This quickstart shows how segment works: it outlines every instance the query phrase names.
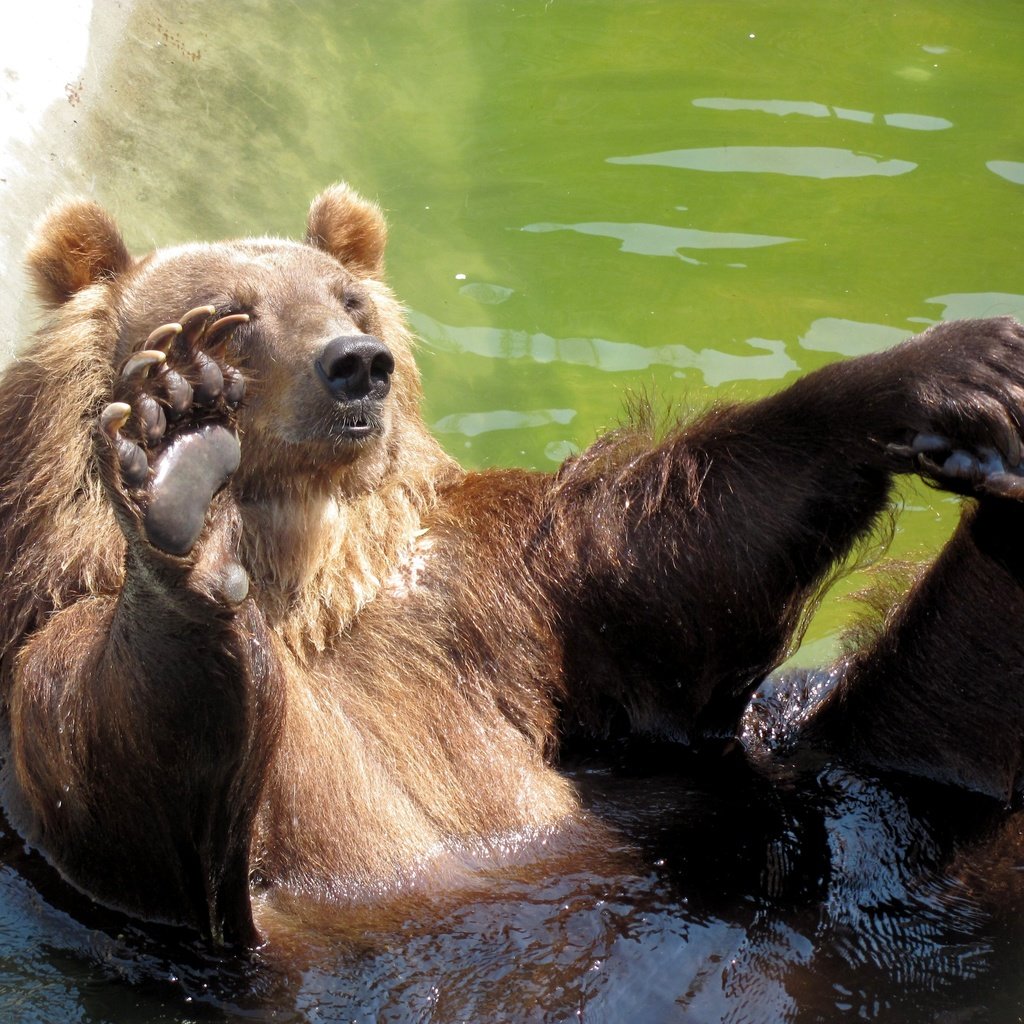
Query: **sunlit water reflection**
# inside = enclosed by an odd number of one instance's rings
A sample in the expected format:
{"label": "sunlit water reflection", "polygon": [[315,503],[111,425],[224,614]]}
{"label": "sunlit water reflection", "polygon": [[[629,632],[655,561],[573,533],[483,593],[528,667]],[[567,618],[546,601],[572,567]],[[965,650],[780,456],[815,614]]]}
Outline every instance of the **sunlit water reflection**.
{"label": "sunlit water reflection", "polygon": [[631,165],[651,165],[675,168],[729,173],[738,172],[777,174],[824,179],[876,176],[895,176],[909,173],[917,167],[913,162],[895,159],[881,159],[837,148],[811,147],[728,146],[703,149],[688,149],[608,158],[609,163]]}

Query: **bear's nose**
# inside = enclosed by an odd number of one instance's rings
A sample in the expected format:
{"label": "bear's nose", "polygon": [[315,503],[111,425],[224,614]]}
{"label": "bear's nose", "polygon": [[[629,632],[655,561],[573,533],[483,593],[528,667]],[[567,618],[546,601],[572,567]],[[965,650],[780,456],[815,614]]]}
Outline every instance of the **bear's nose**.
{"label": "bear's nose", "polygon": [[336,401],[349,401],[362,398],[383,399],[390,389],[390,379],[395,367],[394,359],[387,347],[376,337],[363,334],[336,337],[327,343],[315,363],[318,375]]}

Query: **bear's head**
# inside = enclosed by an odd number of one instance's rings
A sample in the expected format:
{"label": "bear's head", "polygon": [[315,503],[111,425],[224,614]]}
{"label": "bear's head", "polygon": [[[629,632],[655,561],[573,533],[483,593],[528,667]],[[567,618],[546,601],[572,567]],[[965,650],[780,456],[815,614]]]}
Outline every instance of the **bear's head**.
{"label": "bear's head", "polygon": [[236,330],[227,356],[247,377],[247,399],[238,417],[244,457],[234,486],[258,494],[320,484],[354,494],[372,489],[410,460],[437,457],[419,415],[420,386],[411,343],[399,306],[381,280],[386,229],[381,211],[345,185],[335,185],[313,200],[303,243],[270,238],[182,245],[133,259],[112,219],[97,204],[77,199],[58,204],[42,219],[27,259],[43,302],[58,308],[57,318],[82,316],[85,309],[102,311],[115,370],[160,324],[173,323],[195,306],[212,305],[218,314],[247,313],[250,321]]}

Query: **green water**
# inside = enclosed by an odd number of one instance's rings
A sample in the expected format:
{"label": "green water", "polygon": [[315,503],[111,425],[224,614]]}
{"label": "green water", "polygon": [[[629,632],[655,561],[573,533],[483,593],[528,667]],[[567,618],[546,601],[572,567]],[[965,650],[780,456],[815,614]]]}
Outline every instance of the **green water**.
{"label": "green water", "polygon": [[[882,348],[938,319],[1008,313],[1024,316],[1024,142],[1020,99],[1024,78],[1024,11],[1018,2],[682,2],[678,0],[461,0],[271,3],[138,3],[81,106],[81,147],[67,167],[67,188],[90,190],[118,215],[134,247],[253,233],[301,234],[307,202],[323,185],[343,177],[385,206],[391,223],[388,275],[421,336],[428,419],[450,451],[469,466],[520,465],[549,469],[618,419],[628,394],[640,392],[683,413],[719,399],[754,398],[829,360]],[[908,484],[893,553],[923,558],[945,538],[959,514],[957,501]],[[833,596],[812,626],[802,658],[826,657],[849,611]]]}
{"label": "green water", "polygon": [[[422,3],[222,4],[139,6],[88,110],[95,135],[83,160],[98,195],[118,212],[135,246],[248,233],[297,234],[308,199],[326,183],[344,177],[385,206],[393,228],[388,275],[422,337],[428,417],[449,450],[469,466],[524,465],[548,469],[618,419],[629,392],[647,393],[660,407],[693,410],[715,399],[753,397],[831,359],[883,347],[937,319],[1024,311],[1020,253],[1024,212],[1024,145],[1020,114],[1022,11],[1015,3],[815,4],[428,0]],[[922,558],[946,536],[958,510],[955,502],[911,486],[893,554]],[[808,660],[826,656],[847,610],[832,601],[811,629]]]}

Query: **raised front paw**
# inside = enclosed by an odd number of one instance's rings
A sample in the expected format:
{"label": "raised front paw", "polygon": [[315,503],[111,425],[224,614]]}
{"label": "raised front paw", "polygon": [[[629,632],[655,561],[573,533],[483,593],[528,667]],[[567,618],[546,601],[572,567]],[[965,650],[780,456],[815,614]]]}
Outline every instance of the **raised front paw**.
{"label": "raised front paw", "polygon": [[975,496],[991,495],[1024,501],[1024,467],[1019,439],[1008,444],[1009,451],[1001,452],[987,445],[965,447],[944,436],[930,433],[917,433],[909,446],[893,446],[913,460],[915,469],[923,476],[947,490]]}
{"label": "raised front paw", "polygon": [[168,555],[187,557],[203,531],[211,501],[239,466],[240,448],[234,425],[235,413],[244,396],[244,379],[239,371],[225,362],[225,348],[233,330],[250,319],[243,313],[217,318],[213,306],[201,306],[187,312],[179,322],[160,325],[126,361],[114,386],[114,401],[105,407],[99,419],[101,443],[106,449],[109,480],[118,499],[150,544]]}
{"label": "raised front paw", "polygon": [[1024,326],[1007,317],[984,320],[957,321],[940,324],[886,354],[896,386],[895,391],[880,384],[878,394],[898,395],[894,408],[898,441],[886,445],[886,452],[896,470],[915,471],[944,488],[959,493],[1024,499],[1024,441]]}

